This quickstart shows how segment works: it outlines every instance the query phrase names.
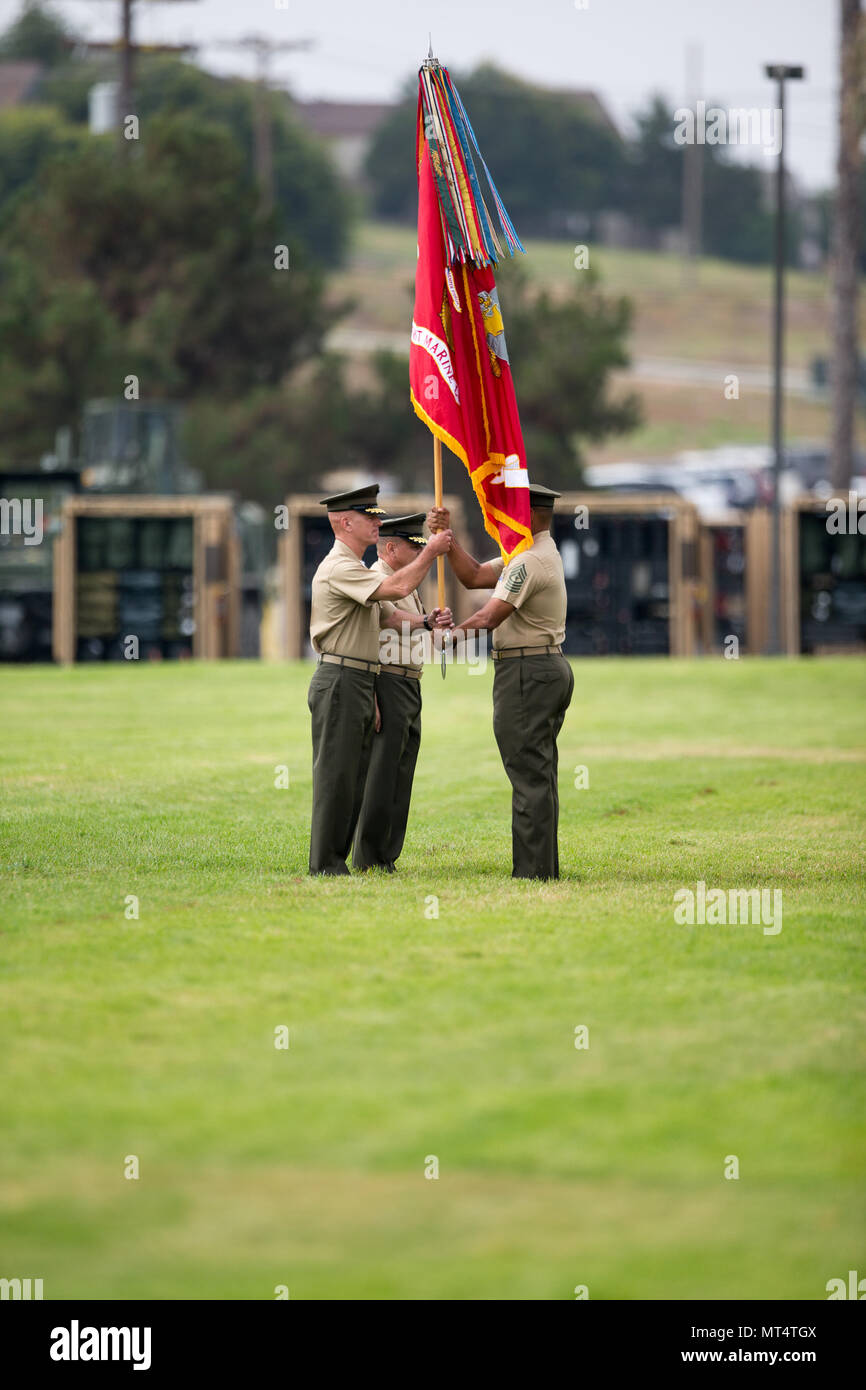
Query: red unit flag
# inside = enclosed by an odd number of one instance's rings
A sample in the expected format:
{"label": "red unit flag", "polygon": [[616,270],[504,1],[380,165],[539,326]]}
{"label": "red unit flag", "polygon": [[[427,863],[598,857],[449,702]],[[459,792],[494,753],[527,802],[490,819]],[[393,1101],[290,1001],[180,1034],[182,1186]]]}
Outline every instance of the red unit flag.
{"label": "red unit flag", "polygon": [[[492,268],[503,253],[502,243],[522,249],[481,157],[460,98],[447,72],[435,60],[422,66],[419,83],[417,158],[418,182],[418,255],[410,353],[410,394],[414,409],[430,430],[464,462],[483,513],[486,529],[497,541],[505,560],[532,545],[527,465],[500,305]],[[487,182],[499,225],[498,235],[481,191],[480,177],[470,149],[473,144]]]}

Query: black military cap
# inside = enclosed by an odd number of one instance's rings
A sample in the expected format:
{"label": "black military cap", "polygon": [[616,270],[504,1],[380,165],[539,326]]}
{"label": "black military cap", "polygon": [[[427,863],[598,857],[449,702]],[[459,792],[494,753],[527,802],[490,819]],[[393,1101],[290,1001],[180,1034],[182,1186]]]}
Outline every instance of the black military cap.
{"label": "black military cap", "polygon": [[531,507],[547,508],[553,508],[556,500],[561,496],[561,493],[548,488],[542,485],[530,483],[529,488],[529,498]]}
{"label": "black military cap", "polygon": [[330,512],[354,510],[373,516],[378,515],[385,515],[384,509],[377,505],[379,485],[372,484],[326,498],[321,500],[321,504]]}
{"label": "black military cap", "polygon": [[423,527],[427,516],[424,512],[396,517],[388,517],[380,523],[379,539],[402,538],[418,546],[426,545],[426,539],[423,534]]}

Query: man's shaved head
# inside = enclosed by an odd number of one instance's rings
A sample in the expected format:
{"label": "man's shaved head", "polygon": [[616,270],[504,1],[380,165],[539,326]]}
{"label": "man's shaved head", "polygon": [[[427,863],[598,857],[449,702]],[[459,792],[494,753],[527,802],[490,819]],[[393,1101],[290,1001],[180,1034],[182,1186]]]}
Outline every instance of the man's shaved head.
{"label": "man's shaved head", "polygon": [[354,509],[327,512],[328,519],[336,539],[341,540],[357,553],[360,559],[366,549],[377,542],[379,530],[379,518]]}

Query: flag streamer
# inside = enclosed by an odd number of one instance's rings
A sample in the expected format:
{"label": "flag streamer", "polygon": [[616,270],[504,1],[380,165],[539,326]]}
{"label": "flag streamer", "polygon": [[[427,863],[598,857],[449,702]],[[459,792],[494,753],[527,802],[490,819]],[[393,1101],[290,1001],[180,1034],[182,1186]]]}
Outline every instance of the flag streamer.
{"label": "flag streamer", "polygon": [[430,58],[420,68],[416,151],[419,195],[416,294],[410,346],[410,395],[415,411],[439,441],[446,444],[466,465],[488,532],[495,538],[505,560],[532,545],[526,460],[500,305],[492,269],[506,256],[523,249],[493,181],[462,102],[446,68]]}
{"label": "flag streamer", "polygon": [[[437,146],[431,153],[440,202],[448,224],[449,236],[449,260],[469,260],[477,267],[497,265],[504,255],[503,240],[510,256],[523,248],[483,158],[466,110],[448,71],[435,60],[427,60],[420,70],[419,97],[422,117],[419,138]],[[470,147],[475,148],[496,212],[497,229],[485,203]]]}

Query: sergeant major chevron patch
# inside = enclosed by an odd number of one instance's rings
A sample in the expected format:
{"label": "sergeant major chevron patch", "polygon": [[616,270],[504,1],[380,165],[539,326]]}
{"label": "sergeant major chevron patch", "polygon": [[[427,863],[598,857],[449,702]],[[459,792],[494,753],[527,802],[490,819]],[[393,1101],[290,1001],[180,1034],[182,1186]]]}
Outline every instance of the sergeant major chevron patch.
{"label": "sergeant major chevron patch", "polygon": [[516,568],[505,577],[504,584],[505,589],[510,593],[515,595],[519,593],[527,577],[527,571],[524,563],[520,563]]}

